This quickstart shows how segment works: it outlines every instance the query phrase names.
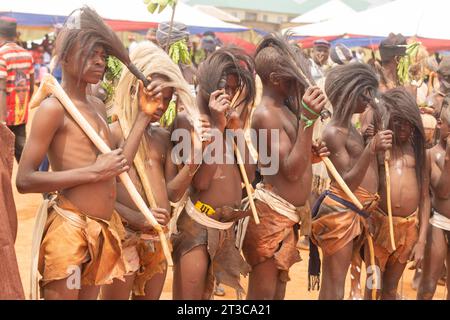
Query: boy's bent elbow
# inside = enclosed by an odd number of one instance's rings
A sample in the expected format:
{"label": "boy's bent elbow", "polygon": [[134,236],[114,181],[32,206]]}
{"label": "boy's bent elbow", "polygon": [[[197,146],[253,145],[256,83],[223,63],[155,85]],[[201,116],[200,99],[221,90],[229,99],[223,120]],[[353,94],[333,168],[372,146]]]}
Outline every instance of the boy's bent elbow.
{"label": "boy's bent elbow", "polygon": [[176,190],[168,190],[168,198],[170,202],[175,203],[179,202],[181,199],[183,195],[181,192],[177,192]]}
{"label": "boy's bent elbow", "polygon": [[19,193],[23,194],[28,193],[37,193],[41,192],[41,190],[37,190],[38,188],[36,179],[34,179],[34,171],[21,170],[20,166],[19,168],[16,179],[16,187]]}
{"label": "boy's bent elbow", "polygon": [[28,180],[24,177],[20,175],[18,175],[16,179],[16,187],[19,193],[23,194],[32,192],[31,191],[31,186]]}

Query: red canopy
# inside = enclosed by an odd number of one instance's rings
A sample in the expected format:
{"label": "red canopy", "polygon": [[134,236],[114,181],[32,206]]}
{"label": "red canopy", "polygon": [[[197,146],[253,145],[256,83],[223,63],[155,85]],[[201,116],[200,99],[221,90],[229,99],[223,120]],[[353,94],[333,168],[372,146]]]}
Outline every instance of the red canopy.
{"label": "red canopy", "polygon": [[158,23],[152,22],[137,22],[133,21],[117,20],[113,20],[105,19],[106,23],[115,31],[140,31],[158,27]]}
{"label": "red canopy", "polygon": [[252,55],[255,53],[256,49],[256,45],[255,45],[250,42],[238,37],[231,34],[223,33],[216,33],[217,38],[221,40],[223,44],[228,45],[235,45],[241,48],[248,54]]}

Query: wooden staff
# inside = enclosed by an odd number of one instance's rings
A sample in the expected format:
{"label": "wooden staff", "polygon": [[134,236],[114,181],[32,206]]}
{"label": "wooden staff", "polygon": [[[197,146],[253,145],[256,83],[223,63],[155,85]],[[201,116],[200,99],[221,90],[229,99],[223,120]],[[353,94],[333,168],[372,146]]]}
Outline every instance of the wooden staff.
{"label": "wooden staff", "polygon": [[[241,173],[242,177],[243,177],[244,183],[249,201],[250,206],[252,213],[254,219],[256,224],[259,224],[260,222],[256,207],[254,202],[253,195],[253,188],[248,179],[243,159],[239,149],[234,141],[233,142],[234,150]],[[230,108],[233,108],[242,92],[242,90],[239,90],[234,96],[230,104]]]}
{"label": "wooden staff", "polygon": [[[340,175],[331,161],[328,157],[321,157],[327,168],[333,177],[339,185],[344,192],[351,200],[357,207],[358,209],[363,210],[363,205],[350,189],[346,183]],[[375,258],[373,242],[371,235],[367,232],[367,238],[369,247],[370,261],[371,265],[375,267]],[[372,300],[376,300],[376,288],[372,287]]]}
{"label": "wooden staff", "polygon": [[[386,150],[384,156],[385,178],[387,198],[386,200],[387,202],[388,219],[389,227],[390,240],[392,249],[395,251],[396,249],[394,234],[393,217],[392,210],[391,187],[390,166],[389,168],[390,154],[390,150]],[[386,129],[388,128],[389,118],[389,113],[386,109],[382,119],[383,123],[383,127]]]}
{"label": "wooden staff", "polygon": [[334,165],[328,157],[321,157],[327,168],[333,177],[344,192],[358,208],[358,209],[362,210],[363,206],[359,200],[350,189],[339,173],[336,169]]}
{"label": "wooden staff", "polygon": [[394,234],[393,217],[392,210],[391,189],[391,184],[390,171],[389,164],[390,156],[390,152],[388,149],[385,153],[384,163],[385,169],[386,190],[387,196],[387,204],[388,214],[389,228],[391,244],[393,250],[395,251],[396,249]]}
{"label": "wooden staff", "polygon": [[248,197],[252,213],[256,224],[259,224],[260,222],[259,218],[252,194],[253,194],[253,189],[248,179],[241,153],[238,147],[234,141],[233,143],[235,152],[237,160],[244,182]]}
{"label": "wooden staff", "polygon": [[[112,151],[109,147],[87,121],[79,111],[53,76],[47,74],[44,78],[38,91],[30,103],[31,106],[38,104],[51,93],[58,99],[67,111],[99,150],[103,153],[108,153]],[[163,251],[166,259],[169,266],[173,266],[172,256],[163,230],[154,217],[134,185],[127,172],[123,172],[119,177],[136,205],[157,232],[160,239]]]}

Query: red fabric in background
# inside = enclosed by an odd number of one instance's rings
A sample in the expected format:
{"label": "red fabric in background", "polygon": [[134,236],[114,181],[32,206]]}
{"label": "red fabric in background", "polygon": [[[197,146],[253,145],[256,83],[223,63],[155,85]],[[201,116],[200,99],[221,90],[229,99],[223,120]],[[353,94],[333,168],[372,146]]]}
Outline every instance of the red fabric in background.
{"label": "red fabric in background", "polygon": [[450,50],[450,40],[429,39],[427,39],[429,38],[418,38],[418,41],[422,42],[423,45],[427,48],[428,52],[433,53],[437,51],[446,51]]}
{"label": "red fabric in background", "polygon": [[7,117],[6,121],[7,125],[19,125],[27,123],[28,117],[28,105],[30,98],[29,94],[30,88],[30,77],[34,72],[33,61],[31,53],[12,42],[9,42],[0,47],[0,78],[6,80],[6,99]]}
{"label": "red fabric in background", "polygon": [[256,45],[250,42],[240,38],[234,35],[226,33],[215,33],[217,37],[221,40],[223,44],[228,45],[235,45],[243,49],[247,54],[252,55],[255,53],[256,49]]}
{"label": "red fabric in background", "polygon": [[158,23],[150,22],[137,22],[121,20],[111,20],[105,19],[105,22],[115,31],[138,31],[147,30],[151,28],[156,28],[158,27]]}

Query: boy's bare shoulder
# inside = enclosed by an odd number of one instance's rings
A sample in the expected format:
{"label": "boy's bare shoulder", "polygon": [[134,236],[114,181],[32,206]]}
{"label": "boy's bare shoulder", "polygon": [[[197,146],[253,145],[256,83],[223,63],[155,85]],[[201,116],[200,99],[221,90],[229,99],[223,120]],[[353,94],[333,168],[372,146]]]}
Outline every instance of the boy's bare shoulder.
{"label": "boy's bare shoulder", "polygon": [[328,147],[336,147],[340,146],[345,145],[348,135],[348,130],[345,129],[331,124],[328,124],[322,133],[322,140],[326,143]]}
{"label": "boy's bare shoulder", "polygon": [[149,150],[150,156],[155,159],[159,159],[159,160],[164,162],[166,152],[171,149],[171,140],[170,136],[171,136],[170,132],[166,129],[162,127],[158,126],[153,126],[147,129],[145,135],[146,133],[148,141],[150,145]]}
{"label": "boy's bare shoulder", "polygon": [[330,124],[326,126],[322,133],[322,137],[325,138],[330,138],[343,137],[348,135],[348,130],[345,129],[331,124]]}
{"label": "boy's bare shoulder", "polygon": [[174,129],[182,129],[180,128],[187,129],[192,129],[192,125],[189,116],[186,111],[183,110],[177,114],[173,124]]}
{"label": "boy's bare shoulder", "polygon": [[256,107],[254,112],[253,114],[253,118],[262,119],[266,119],[272,117],[273,117],[273,113],[267,105],[263,103],[262,103]]}
{"label": "boy's bare shoulder", "polygon": [[42,101],[36,112],[37,114],[45,116],[50,122],[54,123],[58,121],[63,119],[65,114],[65,110],[63,106],[60,101],[56,98],[52,96]]}
{"label": "boy's bare shoulder", "polygon": [[97,112],[103,119],[107,120],[107,117],[106,106],[103,101],[96,97],[91,95],[89,95],[88,98],[89,103],[94,107]]}
{"label": "boy's bare shoulder", "polygon": [[252,127],[255,128],[270,128],[277,127],[279,123],[279,122],[276,110],[273,109],[264,104],[259,104],[256,108],[253,114],[252,119]]}
{"label": "boy's bare shoulder", "polygon": [[436,145],[431,148],[426,150],[426,153],[430,161],[435,162],[437,160],[436,157],[436,156],[439,152],[439,145]]}
{"label": "boy's bare shoulder", "polygon": [[170,140],[171,134],[169,130],[160,126],[153,126],[146,131],[148,132],[146,132],[150,139],[154,139],[159,142],[162,143],[167,144]]}

